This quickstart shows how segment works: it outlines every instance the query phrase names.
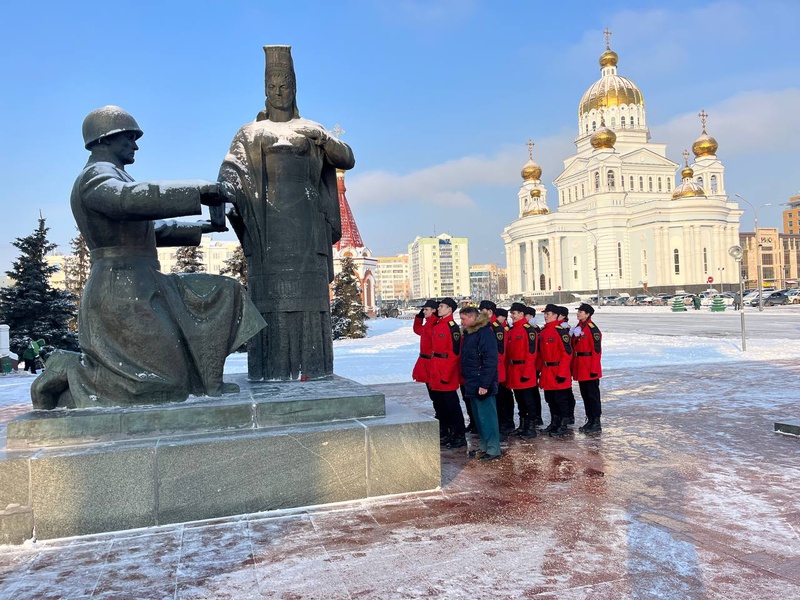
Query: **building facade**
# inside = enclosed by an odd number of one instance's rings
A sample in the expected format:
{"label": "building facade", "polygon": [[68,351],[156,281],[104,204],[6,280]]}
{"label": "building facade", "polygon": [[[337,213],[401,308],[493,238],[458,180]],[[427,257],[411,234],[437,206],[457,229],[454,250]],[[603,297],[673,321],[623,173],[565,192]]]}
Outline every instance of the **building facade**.
{"label": "building facade", "polygon": [[470,266],[470,287],[472,299],[476,301],[485,300],[497,301],[508,293],[505,284],[506,279],[505,274],[505,269],[500,268],[495,263],[489,264],[478,264]]}
{"label": "building facade", "polygon": [[510,296],[551,296],[563,290],[587,295],[598,290],[642,290],[671,292],[706,287],[709,276],[727,283],[736,280],[736,264],[727,249],[739,243],[739,217],[742,211],[725,193],[725,168],[715,155],[719,144],[706,131],[706,112],[700,112],[702,131],[692,146],[695,161],[690,165],[688,151],[684,151],[684,166],[678,181],[674,178],[679,164],[666,157],[666,144],[651,142],[647,125],[644,97],[633,81],[617,73],[618,55],[607,45],[600,59],[601,77],[585,93],[579,103],[576,153],[565,159],[563,171],[553,180],[558,192],[556,211],[549,210],[541,168],[533,161],[532,144],[529,162],[522,169],[523,182],[518,195],[519,215],[502,233],[506,252]]}
{"label": "building facade", "polygon": [[409,265],[409,254],[399,254],[393,257],[377,257],[377,275],[376,279],[379,303],[396,302],[406,303],[410,298]]}
{"label": "building facade", "polygon": [[758,273],[758,254],[760,246],[762,272],[762,287],[778,289],[797,287],[800,277],[800,234],[780,234],[777,228],[760,228],[755,232],[744,232],[740,234],[740,244],[744,251],[742,259],[742,278],[745,289],[757,289]]}
{"label": "building facade", "polygon": [[412,300],[447,297],[462,298],[470,296],[470,283],[468,242],[467,238],[458,238],[444,233],[435,237],[418,237],[408,246],[409,264],[410,290]]}
{"label": "building facade", "polygon": [[783,233],[791,235],[800,234],[800,194],[798,194],[789,198],[788,208],[784,210],[782,214],[783,220]]}

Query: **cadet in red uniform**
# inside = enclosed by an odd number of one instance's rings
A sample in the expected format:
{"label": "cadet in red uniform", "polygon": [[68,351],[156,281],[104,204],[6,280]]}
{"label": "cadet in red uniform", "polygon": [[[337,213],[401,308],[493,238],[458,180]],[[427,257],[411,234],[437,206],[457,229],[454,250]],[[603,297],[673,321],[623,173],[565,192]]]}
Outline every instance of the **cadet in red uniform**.
{"label": "cadet in red uniform", "polygon": [[536,415],[534,402],[539,396],[537,384],[537,329],[531,326],[528,321],[523,304],[515,302],[510,307],[510,314],[513,324],[507,336],[506,373],[506,386],[513,392],[518,404],[520,416],[520,427],[515,433],[521,437],[528,438],[536,437]]}
{"label": "cadet in red uniform", "polygon": [[537,352],[537,361],[541,374],[539,380],[539,387],[544,390],[545,399],[550,407],[551,415],[551,423],[546,429],[550,436],[560,436],[569,432],[567,426],[570,407],[569,391],[572,385],[571,376],[571,366],[572,350],[568,326],[563,328],[560,316],[560,307],[548,303],[544,310],[545,325],[539,336]]}
{"label": "cadet in red uniform", "polygon": [[584,303],[578,307],[577,316],[579,325],[570,329],[573,350],[572,369],[573,379],[579,382],[579,386],[585,409],[587,421],[578,430],[585,433],[601,432],[601,402],[599,384],[599,380],[602,376],[601,359],[602,350],[601,345],[602,335],[599,329],[591,320],[594,310],[592,306]]}
{"label": "cadet in red uniform", "polygon": [[433,404],[435,418],[439,421],[440,437],[445,437],[446,433],[444,428],[443,411],[439,403],[435,398],[429,385],[430,373],[430,364],[432,352],[432,345],[433,327],[439,319],[436,313],[439,304],[434,299],[430,299],[425,302],[420,311],[415,317],[413,327],[413,332],[420,336],[420,353],[412,372],[412,377],[414,381],[425,383],[430,398]]}
{"label": "cadet in red uniform", "polygon": [[466,446],[465,425],[457,391],[460,385],[460,361],[459,357],[461,341],[460,327],[454,322],[453,313],[458,306],[452,298],[444,298],[439,302],[437,311],[438,319],[432,330],[432,340],[429,384],[435,399],[443,407],[445,426],[451,435],[442,443],[449,448],[458,448]]}

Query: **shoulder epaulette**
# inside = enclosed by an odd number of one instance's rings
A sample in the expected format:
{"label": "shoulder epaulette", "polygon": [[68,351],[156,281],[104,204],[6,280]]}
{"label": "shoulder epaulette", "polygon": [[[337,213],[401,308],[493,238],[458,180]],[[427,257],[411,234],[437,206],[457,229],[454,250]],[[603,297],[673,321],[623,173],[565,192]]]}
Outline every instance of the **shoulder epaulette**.
{"label": "shoulder epaulette", "polygon": [[531,328],[531,325],[529,323],[525,323],[524,325],[523,323],[523,328]]}

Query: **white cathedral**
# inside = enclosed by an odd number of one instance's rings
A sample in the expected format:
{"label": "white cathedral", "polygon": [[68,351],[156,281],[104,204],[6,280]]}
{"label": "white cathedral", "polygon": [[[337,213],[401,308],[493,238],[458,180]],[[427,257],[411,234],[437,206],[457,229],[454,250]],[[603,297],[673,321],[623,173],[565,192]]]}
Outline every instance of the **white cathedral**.
{"label": "white cathedral", "polygon": [[528,143],[530,159],[522,171],[523,183],[519,192],[519,217],[503,230],[508,272],[508,294],[515,296],[550,296],[560,290],[588,294],[600,288],[603,295],[610,290],[663,292],[690,291],[708,287],[709,277],[716,283],[738,283],[737,264],[727,251],[739,242],[739,218],[743,211],[726,195],[724,167],[715,155],[719,144],[706,131],[706,113],[701,111],[702,133],[693,144],[694,162],[688,165],[689,152],[684,150],[685,163],[677,183],[674,178],[679,165],[666,157],[666,144],[650,142],[643,95],[631,80],[617,74],[618,54],[610,49],[606,30],[606,50],[600,57],[601,77],[585,93],[579,103],[577,153],[564,160],[564,170],[553,180],[558,192],[558,209],[552,213],[548,207],[546,186],[541,181],[542,170],[533,160],[532,143]]}

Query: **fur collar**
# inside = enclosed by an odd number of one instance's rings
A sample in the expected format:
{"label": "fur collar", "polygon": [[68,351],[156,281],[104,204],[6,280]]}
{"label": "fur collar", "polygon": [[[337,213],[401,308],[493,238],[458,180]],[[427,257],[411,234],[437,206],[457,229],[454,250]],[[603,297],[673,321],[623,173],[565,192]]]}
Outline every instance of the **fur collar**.
{"label": "fur collar", "polygon": [[464,328],[464,333],[470,334],[474,333],[481,328],[487,326],[490,321],[489,317],[487,313],[479,313],[476,320],[472,326]]}

